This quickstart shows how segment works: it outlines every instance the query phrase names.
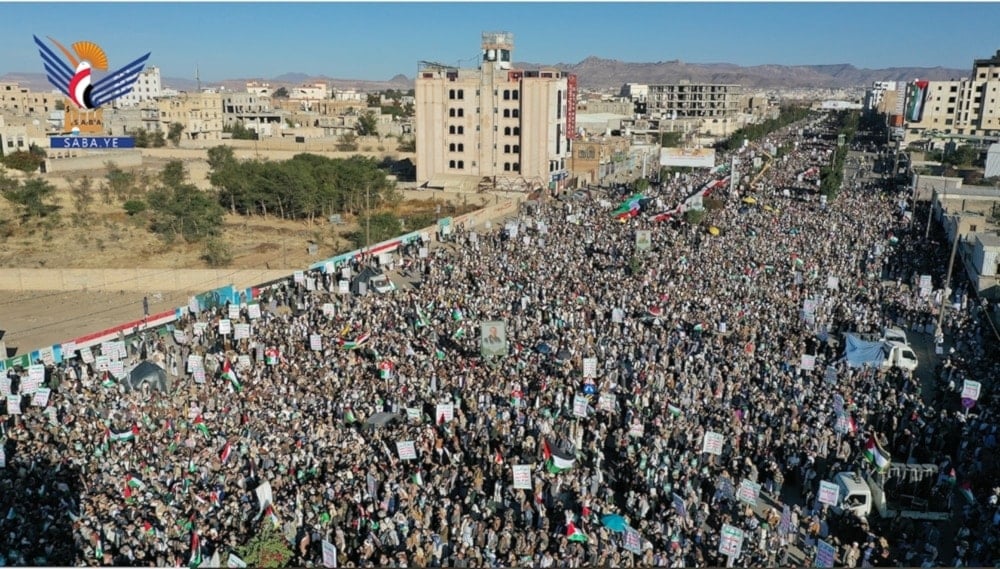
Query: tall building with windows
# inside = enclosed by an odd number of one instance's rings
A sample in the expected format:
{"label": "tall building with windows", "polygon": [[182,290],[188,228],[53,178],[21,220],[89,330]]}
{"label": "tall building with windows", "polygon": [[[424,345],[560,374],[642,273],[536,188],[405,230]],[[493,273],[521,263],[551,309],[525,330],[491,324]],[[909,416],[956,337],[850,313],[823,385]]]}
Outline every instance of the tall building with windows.
{"label": "tall building with windows", "polygon": [[692,83],[686,80],[682,80],[675,84],[649,85],[646,101],[648,113],[680,118],[711,118],[734,117],[742,112],[742,87],[738,85]]}
{"label": "tall building with windows", "polygon": [[561,188],[568,176],[567,161],[570,155],[570,142],[575,133],[576,77],[555,69],[521,70],[512,67],[513,35],[506,32],[482,33],[480,68],[466,69],[421,61],[415,87],[417,183],[434,187],[443,187],[456,178],[466,178],[502,189],[530,191],[541,187]]}
{"label": "tall building with windows", "polygon": [[113,101],[114,108],[126,108],[139,106],[143,102],[159,98],[164,95],[162,88],[160,72],[159,68],[152,66],[143,69],[129,93]]}

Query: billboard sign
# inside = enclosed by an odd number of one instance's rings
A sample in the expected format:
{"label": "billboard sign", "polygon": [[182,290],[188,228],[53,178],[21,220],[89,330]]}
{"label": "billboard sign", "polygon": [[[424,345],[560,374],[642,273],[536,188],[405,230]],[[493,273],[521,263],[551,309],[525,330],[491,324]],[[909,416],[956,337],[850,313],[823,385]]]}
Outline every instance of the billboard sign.
{"label": "billboard sign", "polygon": [[715,150],[710,148],[685,149],[683,148],[661,148],[660,161],[661,166],[676,167],[706,168],[710,169],[715,167]]}

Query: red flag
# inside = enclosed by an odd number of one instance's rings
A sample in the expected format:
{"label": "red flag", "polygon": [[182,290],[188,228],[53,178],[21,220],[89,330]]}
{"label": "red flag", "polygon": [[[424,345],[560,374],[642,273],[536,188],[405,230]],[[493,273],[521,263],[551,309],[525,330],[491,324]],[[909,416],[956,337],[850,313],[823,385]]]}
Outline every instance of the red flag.
{"label": "red flag", "polygon": [[498,464],[502,464],[504,460],[502,455],[499,449],[496,451],[495,458],[495,462]]}
{"label": "red flag", "polygon": [[439,418],[438,424],[439,426],[444,424],[446,422],[444,413],[442,413]]}
{"label": "red flag", "polygon": [[220,456],[221,462],[225,465],[231,454],[231,444],[227,441],[222,450]]}
{"label": "red flag", "polygon": [[544,460],[547,460],[551,458],[552,454],[551,450],[547,441],[543,439],[543,454]]}

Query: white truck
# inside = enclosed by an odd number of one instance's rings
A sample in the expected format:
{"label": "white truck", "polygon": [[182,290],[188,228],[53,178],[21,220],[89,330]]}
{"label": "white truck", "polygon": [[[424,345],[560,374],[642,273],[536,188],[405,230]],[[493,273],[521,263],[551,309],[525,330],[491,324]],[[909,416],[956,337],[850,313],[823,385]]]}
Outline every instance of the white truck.
{"label": "white truck", "polygon": [[911,372],[915,371],[918,365],[917,358],[911,347],[901,342],[893,341],[884,341],[882,347],[883,359],[881,365],[882,369],[888,369],[894,367],[900,368]]}
{"label": "white truck", "polygon": [[893,462],[887,474],[867,474],[859,475],[854,472],[840,472],[834,478],[834,483],[838,486],[839,494],[838,503],[831,508],[838,514],[848,509],[864,520],[874,513],[883,518],[893,518],[899,516],[906,518],[934,521],[948,520],[951,515],[951,488],[941,489],[936,484],[939,468],[934,464],[922,464],[912,465]]}

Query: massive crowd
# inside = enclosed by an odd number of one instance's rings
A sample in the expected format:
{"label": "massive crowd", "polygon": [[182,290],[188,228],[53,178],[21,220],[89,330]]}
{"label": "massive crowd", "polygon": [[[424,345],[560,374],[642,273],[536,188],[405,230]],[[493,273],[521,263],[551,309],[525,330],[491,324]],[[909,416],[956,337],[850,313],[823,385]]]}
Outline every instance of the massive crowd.
{"label": "massive crowd", "polygon": [[[46,373],[47,408],[22,398],[22,414],[3,414],[4,466],[0,471],[0,564],[177,565],[224,563],[254,536],[272,528],[291,545],[293,565],[319,566],[334,559],[339,566],[497,567],[520,566],[771,566],[812,562],[820,539],[836,548],[838,565],[854,567],[931,564],[986,565],[1000,559],[996,404],[988,378],[1000,377],[977,314],[985,308],[965,299],[944,320],[949,346],[937,375],[945,381],[936,403],[922,398],[920,383],[904,372],[846,368],[834,338],[842,331],[873,332],[897,324],[916,335],[932,332],[935,304],[917,293],[917,277],[926,273],[941,287],[946,246],[919,242],[894,198],[849,176],[841,196],[825,205],[811,191],[782,191],[815,183],[802,173],[830,158],[831,148],[800,135],[798,125],[739,151],[737,167],[756,205],[723,187],[717,192],[722,208],[709,211],[705,222],[720,229],[718,237],[680,221],[651,222],[645,214],[623,222],[609,214],[615,198],[547,201],[509,223],[458,229],[425,257],[409,250],[422,283],[385,294],[339,295],[340,271],[281,282],[259,292],[260,317],[245,305],[231,324],[251,324],[249,338],[218,334],[227,305],[188,314],[168,333],[137,337],[126,346],[129,365],[147,357],[170,374],[169,394],[148,385],[132,392],[80,357]],[[868,433],[882,436],[894,460],[936,463],[972,493],[954,512],[955,548],[944,550],[941,526],[853,519],[814,505],[818,483],[839,471],[871,468],[861,455]],[[721,173],[669,176],[647,193],[669,207]],[[480,358],[480,324],[506,322],[507,357]],[[970,414],[955,410],[963,377],[980,379],[987,389]],[[744,531],[742,549],[732,561],[718,553],[723,523]],[[744,478],[762,484],[760,507],[750,508],[734,495]],[[836,430],[836,398],[843,400],[857,430]],[[706,432],[722,434],[720,454],[702,453]],[[513,466],[529,465],[528,488],[514,488]],[[652,250],[635,251],[635,232],[652,230]],[[758,155],[771,164],[758,181],[752,163]],[[592,384],[583,378],[584,361],[598,361]],[[192,355],[202,357],[204,380],[188,366]],[[10,372],[11,390],[17,394],[25,373]],[[788,149],[784,156],[764,155],[765,144]],[[802,317],[806,299],[817,300],[812,318]],[[815,369],[802,369],[802,355],[815,355]]]}

